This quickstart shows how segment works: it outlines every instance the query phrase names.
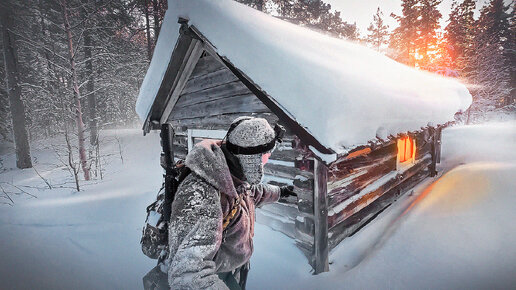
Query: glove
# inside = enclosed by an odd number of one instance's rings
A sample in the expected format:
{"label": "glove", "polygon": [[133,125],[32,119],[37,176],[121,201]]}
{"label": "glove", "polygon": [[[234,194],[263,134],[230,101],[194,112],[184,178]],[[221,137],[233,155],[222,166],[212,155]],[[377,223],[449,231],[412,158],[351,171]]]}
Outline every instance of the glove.
{"label": "glove", "polygon": [[280,196],[283,197],[296,196],[297,198],[297,194],[292,190],[294,190],[294,186],[290,185],[288,186],[286,186],[280,187]]}

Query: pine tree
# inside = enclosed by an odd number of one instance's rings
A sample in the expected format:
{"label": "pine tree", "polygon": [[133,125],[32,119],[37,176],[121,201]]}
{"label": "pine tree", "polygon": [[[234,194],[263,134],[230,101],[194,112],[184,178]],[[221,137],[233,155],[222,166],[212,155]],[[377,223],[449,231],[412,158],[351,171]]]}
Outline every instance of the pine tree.
{"label": "pine tree", "polygon": [[462,71],[466,69],[467,65],[467,59],[474,53],[471,49],[473,42],[475,23],[474,12],[476,5],[474,0],[465,0],[459,4],[455,1],[452,5],[452,10],[449,16],[449,23],[445,29],[447,42],[452,47],[451,54],[451,59],[455,69]]}
{"label": "pine tree", "polygon": [[415,41],[416,51],[420,59],[418,62],[420,67],[425,67],[430,65],[430,58],[429,51],[436,46],[437,40],[436,30],[439,28],[439,20],[442,16],[437,7],[441,2],[443,0],[420,0],[418,11],[419,13],[417,25],[418,36]]}
{"label": "pine tree", "polygon": [[342,20],[339,11],[331,11],[331,5],[321,0],[236,0],[236,1],[247,5],[262,11],[276,15],[279,18],[293,23],[329,33],[334,36],[354,40],[359,39],[359,33],[356,24],[351,24]]}
{"label": "pine tree", "polygon": [[492,0],[489,4],[482,9],[475,28],[476,32],[473,47],[474,52],[469,61],[472,69],[467,76],[468,80],[474,85],[471,89],[474,101],[469,113],[473,112],[475,118],[483,116],[488,111],[492,111],[506,104],[508,99],[510,99],[510,73],[507,65],[506,52],[510,35],[509,30],[509,16],[507,12],[508,6],[504,5],[502,0]]}
{"label": "pine tree", "polygon": [[413,66],[415,65],[414,52],[415,54],[415,41],[418,35],[419,19],[420,14],[419,13],[418,0],[402,0],[402,15],[400,16],[393,14],[390,15],[398,21],[399,25],[391,34],[390,39],[390,48],[394,50],[394,54],[391,56],[398,61]]}
{"label": "pine tree", "polygon": [[388,43],[388,38],[389,34],[388,29],[388,25],[384,24],[383,15],[379,6],[375,15],[373,15],[373,22],[369,25],[368,30],[370,32],[367,36],[367,42],[371,44],[377,51],[380,51],[381,46]]}

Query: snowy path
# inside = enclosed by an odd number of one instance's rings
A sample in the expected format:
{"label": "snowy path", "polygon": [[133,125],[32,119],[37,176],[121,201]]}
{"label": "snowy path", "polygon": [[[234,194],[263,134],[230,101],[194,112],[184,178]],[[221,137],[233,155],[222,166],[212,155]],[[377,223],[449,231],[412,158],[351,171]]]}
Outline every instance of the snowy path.
{"label": "snowy path", "polygon": [[[441,171],[449,171],[438,179],[427,180],[355,235],[342,243],[330,254],[331,272],[313,276],[303,255],[289,238],[262,225],[256,225],[255,247],[249,280],[249,289],[370,289],[459,288],[506,288],[516,282],[516,186],[516,122],[451,128],[444,131]],[[155,264],[141,253],[139,242],[145,207],[153,198],[161,182],[159,163],[159,142],[156,134],[142,138],[139,130],[117,131],[122,141],[124,152],[124,163],[114,155],[109,158],[106,180],[84,186],[85,190],[74,194],[68,188],[45,190],[43,181],[31,170],[9,170],[0,174],[0,185],[8,190],[9,185],[30,185],[37,188],[23,188],[39,198],[13,194],[14,206],[0,205],[0,289],[142,289],[141,279]],[[48,148],[35,151],[38,169],[43,176],[52,176],[51,183],[62,184],[67,178],[67,172],[52,165],[53,154]],[[2,155],[3,164],[8,164],[13,155]],[[116,152],[115,148],[106,148],[106,152]]]}

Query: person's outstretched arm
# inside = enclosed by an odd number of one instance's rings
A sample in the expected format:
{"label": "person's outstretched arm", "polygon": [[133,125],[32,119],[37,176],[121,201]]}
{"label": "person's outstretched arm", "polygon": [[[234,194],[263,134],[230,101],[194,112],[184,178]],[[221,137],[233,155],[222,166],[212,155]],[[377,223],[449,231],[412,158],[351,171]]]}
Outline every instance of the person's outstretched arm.
{"label": "person's outstretched arm", "polygon": [[280,187],[273,185],[259,183],[261,184],[251,185],[251,192],[252,192],[256,207],[259,207],[263,205],[276,202],[279,200],[281,191]]}
{"label": "person's outstretched arm", "polygon": [[220,246],[222,234],[222,213],[219,194],[217,190],[191,175],[183,181],[178,190],[172,206],[171,219],[169,227],[169,245],[170,249],[168,278],[171,289],[229,289],[218,277],[213,259]]}

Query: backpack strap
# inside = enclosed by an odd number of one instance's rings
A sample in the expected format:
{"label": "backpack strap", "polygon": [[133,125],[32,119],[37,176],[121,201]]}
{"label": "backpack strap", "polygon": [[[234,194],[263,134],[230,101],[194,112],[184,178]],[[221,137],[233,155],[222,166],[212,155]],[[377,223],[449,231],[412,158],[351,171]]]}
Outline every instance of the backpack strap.
{"label": "backpack strap", "polygon": [[191,173],[191,169],[185,166],[182,162],[178,161],[175,166],[175,167],[172,171],[170,177],[168,174],[165,178],[165,194],[163,210],[163,220],[167,222],[167,225],[170,219],[171,215],[171,206],[178,188],[182,181]]}
{"label": "backpack strap", "polygon": [[238,211],[239,207],[242,200],[242,195],[238,195],[237,199],[235,201],[232,206],[231,210],[228,213],[228,214],[223,217],[223,230],[225,231],[226,229],[229,225],[232,220],[235,216]]}

